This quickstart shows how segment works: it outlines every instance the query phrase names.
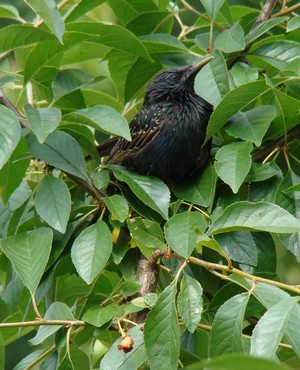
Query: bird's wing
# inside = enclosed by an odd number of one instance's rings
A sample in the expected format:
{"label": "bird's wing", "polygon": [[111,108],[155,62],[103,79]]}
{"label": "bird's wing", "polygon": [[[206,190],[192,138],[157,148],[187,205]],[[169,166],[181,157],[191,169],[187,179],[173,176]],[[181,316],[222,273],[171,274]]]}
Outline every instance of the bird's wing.
{"label": "bird's wing", "polygon": [[158,115],[155,111],[143,109],[142,109],[140,113],[134,118],[130,125],[130,130],[132,139],[130,142],[124,139],[119,139],[117,144],[113,149],[109,158],[108,163],[116,164],[120,164],[129,157],[133,155],[143,148],[155,138],[158,134],[165,123],[165,119],[161,119],[161,114]]}

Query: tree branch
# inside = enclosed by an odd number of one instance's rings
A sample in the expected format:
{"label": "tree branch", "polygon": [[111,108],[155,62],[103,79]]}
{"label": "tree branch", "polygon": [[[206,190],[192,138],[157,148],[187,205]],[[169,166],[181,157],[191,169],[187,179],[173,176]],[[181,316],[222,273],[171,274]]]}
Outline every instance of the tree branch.
{"label": "tree branch", "polygon": [[270,17],[273,10],[278,3],[278,0],[267,0],[261,11],[254,24],[252,28],[253,29],[255,29],[258,25],[262,23]]}
{"label": "tree branch", "polygon": [[262,162],[274,149],[278,147],[279,148],[283,147],[287,145],[294,139],[298,137],[300,137],[300,124],[288,131],[287,135],[282,136],[268,146],[262,150],[254,154],[252,158],[254,162]]}
{"label": "tree branch", "polygon": [[[299,294],[300,294],[300,287],[295,285],[291,285],[269,279],[264,278],[253,275],[240,270],[232,266],[228,266],[205,261],[194,257],[190,257],[189,262],[203,267],[212,272],[216,270],[227,272],[238,275],[251,280],[255,282],[259,282],[268,284],[286,290]],[[181,257],[178,254],[173,254],[177,257]],[[226,279],[226,276],[221,276],[225,279]]]}
{"label": "tree branch", "polygon": [[73,326],[87,326],[87,323],[81,320],[53,320],[39,319],[37,320],[36,320],[20,322],[0,323],[0,328],[24,327],[33,326],[56,325],[68,327]]}

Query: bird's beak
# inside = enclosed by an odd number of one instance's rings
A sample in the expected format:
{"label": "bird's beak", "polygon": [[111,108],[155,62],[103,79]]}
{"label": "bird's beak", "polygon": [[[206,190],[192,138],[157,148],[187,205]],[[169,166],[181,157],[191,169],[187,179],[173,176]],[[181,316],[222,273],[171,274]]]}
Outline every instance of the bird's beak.
{"label": "bird's beak", "polygon": [[199,61],[198,63],[192,65],[188,68],[184,74],[185,79],[189,79],[191,77],[195,77],[198,72],[208,63],[215,58],[212,56],[207,56]]}

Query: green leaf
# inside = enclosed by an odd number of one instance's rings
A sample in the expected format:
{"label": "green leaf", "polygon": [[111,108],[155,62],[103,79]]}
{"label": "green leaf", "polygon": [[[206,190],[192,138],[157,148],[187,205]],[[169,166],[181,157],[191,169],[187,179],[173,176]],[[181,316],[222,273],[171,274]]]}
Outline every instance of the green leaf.
{"label": "green leaf", "polygon": [[266,202],[261,202],[253,203],[245,201],[234,203],[225,208],[222,215],[217,218],[212,224],[208,232],[210,234],[216,234],[225,232],[242,230],[263,231],[278,233],[291,233],[300,231],[300,221],[297,219],[284,209],[274,204]]}
{"label": "green leaf", "polygon": [[40,217],[45,221],[52,227],[62,233],[65,233],[71,209],[71,198],[69,190],[65,182],[60,179],[56,178],[52,176],[46,176],[38,189],[35,200],[35,207]]}
{"label": "green leaf", "polygon": [[195,279],[186,274],[184,274],[180,284],[180,291],[178,295],[177,301],[178,311],[181,317],[184,322],[187,329],[192,333],[196,330],[197,326],[200,321],[203,308],[203,302],[202,295],[203,291],[201,286],[199,282]]}
{"label": "green leaf", "polygon": [[143,176],[133,172],[129,171],[124,168],[120,166],[114,165],[110,165],[106,167],[108,167],[114,174],[117,179],[121,181],[126,183],[137,197],[145,204],[160,214],[164,219],[168,220],[168,209],[170,198],[170,193],[168,187],[159,179],[155,177],[149,176]]}
{"label": "green leaf", "polygon": [[274,176],[282,176],[282,173],[279,167],[273,162],[261,163],[257,163],[253,162],[251,166],[251,168],[247,176],[245,181],[248,182],[254,182],[263,181],[270,178]]}
{"label": "green leaf", "polygon": [[195,212],[188,211],[181,213],[175,214],[167,223],[164,228],[166,240],[174,251],[186,259],[190,257],[190,256],[197,244],[197,236],[199,232],[204,232],[207,226],[207,224],[202,214]]}
{"label": "green leaf", "polygon": [[239,112],[234,115],[226,126],[225,129],[228,134],[234,137],[253,142],[256,146],[260,146],[263,138],[276,115],[276,108],[272,105],[265,105],[260,107],[256,107],[248,111],[244,112]]}
{"label": "green leaf", "polygon": [[215,47],[222,51],[226,53],[230,53],[242,50],[245,48],[244,32],[242,27],[241,27],[239,23],[236,23],[230,28],[224,31],[217,36],[214,43]]}
{"label": "green leaf", "polygon": [[142,13],[155,11],[157,10],[157,6],[155,5],[153,1],[146,1],[140,2],[142,1],[122,0],[110,0],[109,4],[115,14],[118,18],[123,24],[127,24],[128,22],[139,14]]}
{"label": "green leaf", "polygon": [[1,3],[0,10],[0,18],[4,18],[13,19],[18,21],[21,22],[23,21],[20,16],[18,11],[14,6],[6,5],[2,5]]}
{"label": "green leaf", "polygon": [[66,95],[71,92],[76,90],[90,83],[94,80],[93,76],[83,71],[75,69],[64,69],[66,70],[59,71],[53,81],[52,85],[54,97],[55,101],[56,100]]}
{"label": "green leaf", "polygon": [[100,370],[129,370],[138,369],[147,359],[144,342],[142,327],[140,324],[126,331],[126,335],[131,337],[134,342],[133,348],[130,352],[126,353],[118,349],[118,345],[120,345],[122,341],[122,338],[118,338],[112,345],[102,358],[100,365]]}
{"label": "green leaf", "polygon": [[22,181],[25,175],[27,169],[30,162],[30,158],[28,158],[28,150],[26,142],[26,139],[22,137],[19,142],[9,159],[0,171],[0,194],[2,199],[4,203],[6,203],[15,190],[16,190]]}
{"label": "green leaf", "polygon": [[297,29],[300,28],[300,15],[299,15],[297,16],[296,16],[290,19],[288,22],[286,31],[289,32]]}
{"label": "green leaf", "polygon": [[276,41],[264,44],[253,51],[252,54],[260,57],[267,62],[276,68],[280,69],[284,69],[288,64],[299,57],[300,53],[300,46],[299,42],[288,40],[279,40],[281,41]]}
{"label": "green leaf", "polygon": [[207,129],[206,142],[219,130],[223,127],[226,122],[237,112],[256,100],[257,98],[261,96],[269,90],[268,86],[266,85],[264,81],[256,81],[242,85],[231,91],[222,99],[215,109],[211,116]]}
{"label": "green leaf", "polygon": [[120,307],[117,303],[113,303],[103,307],[99,307],[99,305],[90,307],[84,314],[82,318],[82,320],[83,320],[92,325],[97,327],[101,327],[102,326],[111,320],[112,320],[113,317],[118,315],[118,311],[120,311]]}
{"label": "green leaf", "polygon": [[216,181],[217,177],[213,166],[209,164],[197,178],[189,179],[183,181],[174,185],[173,190],[174,194],[179,198],[190,202],[193,204],[199,205],[204,207],[208,207],[212,203],[215,191]]}
{"label": "green leaf", "polygon": [[282,17],[278,17],[271,19],[267,20],[260,24],[249,32],[245,37],[246,45],[248,45],[271,29],[288,19],[288,17],[284,16],[280,16]]}
{"label": "green leaf", "polygon": [[243,324],[245,312],[249,299],[249,293],[243,293],[233,297],[228,300],[218,309],[213,322],[210,340],[210,356],[213,357],[226,353],[243,352],[242,333]]}
{"label": "green leaf", "polygon": [[141,57],[149,60],[150,61],[152,60],[142,42],[131,32],[125,28],[118,25],[114,25],[101,23],[91,22],[76,22],[67,24],[67,31],[73,31],[78,32],[80,29],[80,33],[89,35],[97,37],[92,41],[96,42],[101,43],[107,46],[127,52]]}
{"label": "green leaf", "polygon": [[30,125],[33,131],[38,139],[39,143],[43,143],[49,135],[56,129],[59,124],[61,120],[61,111],[56,108],[35,108],[29,104],[25,104],[24,108]]}
{"label": "green leaf", "polygon": [[172,283],[161,293],[152,309],[148,315],[144,328],[144,337],[146,352],[147,352],[150,369],[160,369],[177,370],[178,364],[180,341],[180,335],[177,317],[177,313],[175,304],[176,284]]}
{"label": "green leaf", "polygon": [[34,11],[37,14],[43,19],[45,23],[52,31],[56,36],[61,43],[63,43],[62,39],[64,32],[65,28],[63,19],[58,11],[57,6],[54,0],[24,0]]}
{"label": "green leaf", "polygon": [[234,64],[235,65],[231,68],[230,72],[233,78],[235,85],[238,86],[248,83],[256,81],[258,78],[258,69],[250,66],[248,64],[240,62],[238,62]]}
{"label": "green leaf", "polygon": [[212,21],[214,21],[219,12],[225,1],[226,0],[216,0],[212,1],[208,0],[200,0],[203,6],[209,15]]}
{"label": "green leaf", "polygon": [[0,240],[0,247],[5,254],[10,260],[23,283],[33,295],[35,293],[48,261],[51,249],[52,241],[52,230],[48,228],[37,228],[37,229],[30,231],[7,237],[8,238]]}
{"label": "green leaf", "polygon": [[161,54],[165,55],[167,53],[181,53],[189,51],[186,46],[174,36],[172,35],[160,33],[156,33],[154,34],[141,36],[140,38],[143,42],[143,43],[147,50],[151,54]]}
{"label": "green leaf", "polygon": [[98,220],[96,224],[90,226],[81,232],[74,242],[72,247],[71,256],[73,262],[79,275],[87,284],[91,284],[95,278],[105,266],[110,256],[112,249],[112,237],[110,231],[105,222]]}
{"label": "green leaf", "polygon": [[[44,318],[46,320],[75,320],[71,310],[65,303],[59,302],[53,302],[50,306],[46,312]],[[37,333],[35,337],[30,340],[31,345],[37,345],[43,342],[47,338],[51,335],[59,330],[63,325],[47,325],[45,326],[40,326]]]}
{"label": "green leaf", "polygon": [[164,241],[163,233],[158,223],[145,219],[138,217],[128,219],[127,224],[129,230],[137,245],[141,251],[147,258],[151,258],[151,256],[154,250],[166,250],[166,247]]}
{"label": "green leaf", "polygon": [[258,252],[253,237],[250,232],[242,231],[238,231],[234,232],[216,235],[216,239],[219,244],[224,251],[229,257],[231,259],[239,263],[245,264],[256,267],[258,260]]}
{"label": "green leaf", "polygon": [[171,17],[169,11],[163,12],[165,11],[155,11],[151,12],[143,13],[136,17],[126,24],[126,28],[138,36],[151,34],[154,33],[163,33],[167,34],[171,32],[173,27],[174,21],[172,15]]}
{"label": "green leaf", "polygon": [[215,156],[215,161],[214,166],[218,175],[223,181],[229,185],[234,193],[237,193],[239,189],[246,177],[250,169],[251,165],[251,156],[252,144],[248,142],[237,142],[221,147],[217,152]]}
{"label": "green leaf", "polygon": [[60,131],[55,131],[49,135],[46,141],[42,144],[40,144],[34,135],[27,135],[27,141],[32,155],[59,169],[85,180],[87,179],[87,175],[85,161],[79,145],[75,139],[67,133]]}
{"label": "green leaf", "polygon": [[126,200],[123,196],[115,194],[109,197],[102,198],[105,204],[109,210],[112,216],[119,220],[120,222],[124,222],[128,216],[129,208],[128,202]]}
{"label": "green leaf", "polygon": [[131,141],[130,133],[126,119],[119,113],[112,108],[108,106],[100,105],[96,105],[96,106],[89,108],[78,110],[74,112],[64,115],[63,119],[66,121],[76,122],[90,126],[105,133],[123,137],[128,140]]}
{"label": "green leaf", "polygon": [[208,370],[254,370],[292,370],[292,368],[284,364],[269,360],[261,358],[257,358],[252,356],[239,354],[235,354],[231,355],[227,355],[218,357],[210,360],[206,362],[198,362],[184,368],[187,370],[199,370],[203,369]]}
{"label": "green leaf", "polygon": [[17,117],[14,112],[0,104],[0,113],[1,117],[0,124],[0,170],[8,160],[11,155],[16,147],[20,139],[21,135],[21,127]]}
{"label": "green leaf", "polygon": [[0,30],[0,53],[7,51],[16,49],[16,48],[34,44],[34,43],[39,42],[45,40],[49,40],[53,39],[53,36],[46,32],[36,28],[34,26],[27,24],[20,25],[13,25],[5,27]]}
{"label": "green leaf", "polygon": [[73,8],[71,12],[69,12],[66,18],[66,22],[71,22],[75,20],[83,15],[97,7],[106,1],[107,0],[93,0],[92,2],[89,0],[81,0],[81,2],[80,3],[76,3],[74,9]]}
{"label": "green leaf", "polygon": [[230,90],[229,80],[229,76],[225,58],[224,57],[219,50],[215,49],[211,54],[214,58],[213,60],[202,68],[197,75],[195,81],[195,90],[197,94],[212,104],[217,105],[220,101]]}
{"label": "green leaf", "polygon": [[277,348],[283,336],[289,321],[294,310],[299,301],[299,297],[291,297],[283,300],[277,303],[268,310],[262,317],[254,328],[251,340],[251,354],[255,356],[264,357],[274,358]]}
{"label": "green leaf", "polygon": [[153,78],[154,75],[161,70],[162,66],[160,63],[152,63],[147,60],[140,58],[139,57],[132,66],[128,72],[126,79],[125,88],[125,101],[128,101],[133,98],[133,96],[137,95],[148,81]]}

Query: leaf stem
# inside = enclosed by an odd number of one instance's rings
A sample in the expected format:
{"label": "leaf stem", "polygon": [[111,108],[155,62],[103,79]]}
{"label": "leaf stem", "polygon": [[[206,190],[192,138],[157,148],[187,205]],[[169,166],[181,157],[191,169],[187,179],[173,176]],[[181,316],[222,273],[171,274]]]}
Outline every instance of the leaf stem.
{"label": "leaf stem", "polygon": [[39,311],[38,308],[34,294],[31,294],[31,296],[33,308],[38,319],[42,319],[42,316]]}
{"label": "leaf stem", "polygon": [[49,349],[44,352],[30,364],[23,370],[29,370],[31,369],[37,364],[43,360],[53,352],[55,351],[56,347],[55,345],[54,345],[49,348]]}

